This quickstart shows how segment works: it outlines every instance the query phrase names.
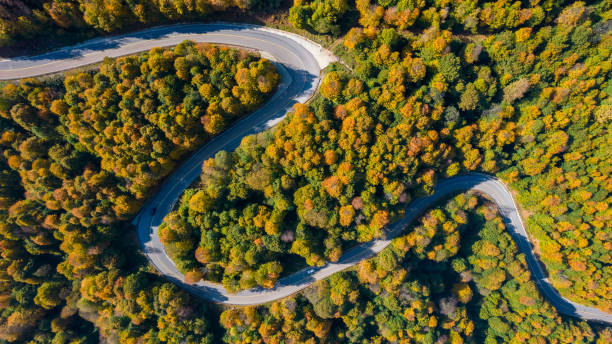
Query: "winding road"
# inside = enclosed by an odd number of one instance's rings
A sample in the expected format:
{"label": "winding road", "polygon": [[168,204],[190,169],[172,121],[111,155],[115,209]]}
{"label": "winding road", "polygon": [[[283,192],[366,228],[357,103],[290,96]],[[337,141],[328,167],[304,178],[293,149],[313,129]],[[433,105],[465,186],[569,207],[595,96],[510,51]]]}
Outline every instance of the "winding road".
{"label": "winding road", "polygon": [[380,252],[412,221],[438,200],[461,191],[472,190],[486,195],[496,203],[511,235],[526,258],[532,278],[548,301],[561,313],[587,320],[603,322],[612,324],[612,315],[591,307],[587,307],[573,302],[561,296],[550,284],[543,269],[534,254],[523,223],[512,195],[503,183],[494,177],[480,174],[471,174],[439,181],[432,196],[416,199],[407,206],[404,218],[386,228],[386,238],[365,243],[348,250],[336,263],[329,263],[322,267],[305,269],[279,280],[273,289],[256,288],[233,294],[226,291],[221,285],[203,281],[190,285],[183,282],[183,276],[165,252],[158,235],[158,226],[185,189],[200,175],[202,162],[222,150],[232,150],[238,146],[243,137],[265,130],[279,122],[295,103],[307,101],[316,91],[321,70],[336,59],[330,53],[314,43],[294,34],[256,26],[218,23],[214,24],[191,24],[159,27],[125,35],[97,39],[42,55],[0,61],[0,79],[4,80],[35,76],[59,72],[99,62],[106,56],[116,57],[148,50],[154,47],[175,45],[187,39],[195,41],[224,44],[257,50],[265,57],[274,62],[281,76],[281,82],[277,91],[265,105],[209,142],[196,152],[164,181],[157,194],[146,203],[134,221],[138,228],[138,236],[142,249],[152,265],[165,277],[193,294],[214,302],[236,305],[256,305],[276,300],[291,295],[311,285],[314,281],[324,279]]}

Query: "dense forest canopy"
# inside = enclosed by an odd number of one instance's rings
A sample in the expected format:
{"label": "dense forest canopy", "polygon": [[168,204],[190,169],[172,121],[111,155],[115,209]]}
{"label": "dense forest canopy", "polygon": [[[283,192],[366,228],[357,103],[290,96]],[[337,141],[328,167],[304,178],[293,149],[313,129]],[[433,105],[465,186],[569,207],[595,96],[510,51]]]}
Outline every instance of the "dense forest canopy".
{"label": "dense forest canopy", "polygon": [[353,2],[345,0],[294,0],[294,5],[290,10],[289,20],[294,27],[325,34],[338,34],[356,24],[363,27],[378,28],[394,28],[399,31],[410,29],[423,29],[434,27],[451,30],[456,33],[470,34],[499,32],[503,30],[537,26],[552,23],[563,8],[569,5],[572,1],[516,1],[498,0],[494,1],[480,0],[455,1],[445,0],[357,0]]}
{"label": "dense forest canopy", "polygon": [[382,236],[382,227],[402,215],[404,205],[414,198],[431,192],[437,179],[475,170],[498,175],[518,191],[517,199],[531,214],[527,224],[538,243],[537,252],[549,270],[551,282],[562,294],[578,302],[596,306],[608,312],[612,310],[612,276],[610,246],[610,174],[612,166],[610,120],[611,35],[595,33],[594,11],[610,7],[589,8],[580,2],[563,9],[553,25],[504,31],[486,36],[465,37],[433,25],[419,34],[387,27],[370,26],[350,29],[343,42],[355,60],[355,72],[333,70],[323,78],[319,97],[309,106],[299,105],[276,129],[244,140],[236,152],[223,153],[204,163],[201,185],[184,193],[179,209],[168,215],[160,231],[166,248],[183,272],[220,282],[231,291],[262,285],[270,288],[282,273],[283,263],[298,254],[306,264],[315,265],[337,260],[348,247]]}
{"label": "dense forest canopy", "polygon": [[263,103],[275,88],[279,78],[272,63],[246,52],[228,48],[184,42],[171,49],[155,49],[139,55],[105,60],[96,71],[68,75],[62,80],[44,82],[30,79],[8,84],[0,90],[0,272],[0,341],[44,343],[66,343],[97,342],[97,336],[122,343],[135,341],[170,342],[182,337],[189,343],[213,343],[205,313],[206,306],[175,286],[151,274],[135,248],[131,226],[125,221],[134,214],[159,180],[168,174],[185,154],[194,150],[234,121]]}
{"label": "dense forest canopy", "polygon": [[[202,279],[219,282],[232,292],[257,286],[272,287],[279,277],[302,265],[319,265],[336,260],[350,247],[382,236],[384,227],[402,216],[405,205],[431,192],[439,179],[476,171],[498,176],[515,191],[535,248],[556,290],[573,301],[612,313],[612,33],[612,1],[561,1],[296,0],[288,11],[278,14],[297,31],[326,38],[342,46],[344,64],[332,65],[323,76],[318,95],[308,104],[299,104],[273,129],[245,138],[234,152],[221,152],[203,164],[201,179],[186,192],[158,230],[166,250],[191,284]],[[430,209],[379,255],[316,284],[298,295],[264,306],[218,310],[159,277],[137,249],[134,229],[128,222],[158,185],[186,155],[263,103],[280,81],[271,63],[243,51],[188,42],[173,47],[102,62],[99,68],[51,79],[4,83],[0,91],[0,343],[434,343],[610,343],[612,328],[562,316],[541,296],[492,202],[475,194],[461,194]],[[277,7],[278,1],[9,0],[0,2],[0,45],[11,45],[21,40],[82,32],[112,32],[136,25],[205,18],[211,13],[233,7],[249,10]]]}
{"label": "dense forest canopy", "polygon": [[542,299],[530,277],[524,258],[507,232],[494,204],[470,194],[461,194],[427,212],[409,234],[396,238],[391,245],[375,258],[363,261],[353,270],[332,275],[329,279],[320,281],[299,295],[265,306],[225,310],[220,317],[221,324],[227,331],[224,337],[225,343],[279,343],[288,342],[311,343],[500,343],[591,342],[604,343],[612,340],[612,332],[608,329],[597,332],[583,322],[562,319],[551,305]]}
{"label": "dense forest canopy", "polygon": [[46,36],[50,37],[68,35],[75,35],[85,32],[100,32],[104,33],[117,31],[135,25],[147,25],[172,21],[176,21],[209,19],[211,14],[231,8],[238,8],[244,10],[258,10],[276,8],[280,4],[279,0],[164,0],[5,0],[0,3],[0,47],[13,45],[23,40],[29,40]]}

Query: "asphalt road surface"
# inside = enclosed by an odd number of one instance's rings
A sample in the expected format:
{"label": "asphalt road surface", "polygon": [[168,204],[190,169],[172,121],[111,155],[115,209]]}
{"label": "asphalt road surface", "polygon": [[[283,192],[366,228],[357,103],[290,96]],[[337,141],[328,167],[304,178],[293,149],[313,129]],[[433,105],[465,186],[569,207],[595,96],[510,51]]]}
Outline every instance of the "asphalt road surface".
{"label": "asphalt road surface", "polygon": [[138,228],[138,235],[142,249],[153,266],[168,279],[197,296],[219,303],[238,305],[256,305],[280,299],[302,290],[317,280],[324,279],[380,252],[407,226],[435,202],[447,196],[463,191],[472,190],[486,195],[496,203],[511,235],[516,242],[520,252],[524,254],[533,279],[545,297],[560,313],[588,320],[612,323],[612,315],[591,307],[580,305],[562,297],[549,283],[545,273],[534,254],[516,205],[511,194],[503,183],[494,177],[480,174],[471,174],[447,179],[439,182],[433,195],[415,200],[408,205],[404,217],[386,228],[386,238],[362,244],[349,250],[335,263],[329,263],[322,267],[304,269],[289,276],[280,279],[272,289],[256,288],[233,294],[226,291],[221,285],[203,281],[190,285],[183,282],[183,276],[165,252],[157,231],[158,227],[184,190],[200,175],[202,162],[215,155],[219,150],[235,150],[243,137],[262,131],[279,122],[295,103],[307,101],[314,93],[318,85],[320,72],[333,58],[322,48],[307,40],[291,34],[254,26],[233,24],[192,24],[154,28],[126,35],[98,39],[42,55],[0,61],[0,79],[14,79],[58,72],[98,62],[107,56],[116,57],[148,50],[154,47],[175,45],[186,39],[195,41],[233,45],[257,50],[274,62],[281,76],[281,83],[273,96],[264,106],[209,142],[196,152],[164,181],[157,194],[146,203],[134,221]]}

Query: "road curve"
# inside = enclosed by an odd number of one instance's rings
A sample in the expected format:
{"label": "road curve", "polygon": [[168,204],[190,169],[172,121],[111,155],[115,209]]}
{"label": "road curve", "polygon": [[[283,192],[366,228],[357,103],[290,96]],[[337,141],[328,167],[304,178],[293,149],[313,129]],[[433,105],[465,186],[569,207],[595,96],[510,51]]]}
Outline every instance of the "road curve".
{"label": "road curve", "polygon": [[[106,57],[118,57],[142,52],[155,47],[164,47],[177,45],[185,40],[200,42],[234,45],[254,49],[280,58],[283,62],[306,72],[312,72],[314,76],[318,76],[320,69],[337,60],[333,55],[319,45],[300,36],[287,32],[259,26],[245,24],[213,23],[211,24],[185,24],[161,26],[123,35],[98,38],[40,55],[22,57],[0,60],[0,80],[8,80],[38,76],[60,72],[100,62]],[[313,64],[318,64],[316,71]],[[265,53],[263,57],[270,57]]]}
{"label": "road curve", "polygon": [[203,281],[190,285],[183,282],[183,276],[165,252],[158,235],[158,227],[180,195],[200,174],[202,162],[222,150],[231,150],[237,147],[243,137],[266,129],[277,123],[295,103],[305,101],[312,96],[318,84],[320,70],[334,59],[321,47],[301,37],[280,31],[255,26],[219,23],[221,24],[195,24],[159,27],[126,35],[94,40],[39,56],[0,61],[0,80],[35,76],[67,70],[101,61],[106,56],[115,57],[140,52],[154,47],[175,45],[186,39],[201,42],[217,43],[244,47],[261,51],[263,56],[275,61],[282,80],[276,93],[264,106],[209,142],[196,152],[164,181],[157,194],[146,203],[134,221],[138,228],[138,236],[142,249],[153,266],[168,279],[197,296],[219,303],[238,305],[256,305],[276,300],[291,295],[311,285],[314,281],[326,278],[382,251],[411,222],[436,201],[458,192],[472,190],[486,195],[496,203],[511,235],[526,258],[532,279],[549,302],[561,313],[587,320],[612,323],[612,315],[591,307],[581,305],[564,298],[551,286],[533,251],[513,197],[504,184],[495,177],[481,174],[470,174],[439,181],[432,196],[416,199],[407,206],[404,217],[386,228],[387,238],[364,243],[347,251],[336,263],[329,263],[309,274],[306,269],[280,279],[272,289],[257,288],[233,294],[226,291],[221,285]]}

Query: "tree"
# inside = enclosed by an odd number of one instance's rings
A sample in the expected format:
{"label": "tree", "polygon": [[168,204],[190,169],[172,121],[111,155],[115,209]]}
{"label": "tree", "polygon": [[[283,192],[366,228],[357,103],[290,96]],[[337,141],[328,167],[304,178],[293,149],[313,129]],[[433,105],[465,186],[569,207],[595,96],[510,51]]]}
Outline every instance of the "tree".
{"label": "tree", "polygon": [[478,107],[479,101],[479,94],[474,85],[471,83],[466,86],[465,91],[461,95],[461,100],[458,105],[459,109],[466,111],[474,110]]}
{"label": "tree", "polygon": [[448,53],[450,54],[443,55],[440,59],[438,63],[438,71],[444,76],[447,81],[452,83],[454,81],[460,76],[460,59],[452,53]]}
{"label": "tree", "polygon": [[44,282],[37,290],[37,294],[34,300],[37,304],[46,309],[52,309],[60,305],[63,301],[67,294],[69,290],[64,282]]}
{"label": "tree", "polygon": [[529,80],[522,78],[510,84],[504,88],[504,101],[511,103],[518,99],[522,98],[525,93],[529,89],[530,85]]}

